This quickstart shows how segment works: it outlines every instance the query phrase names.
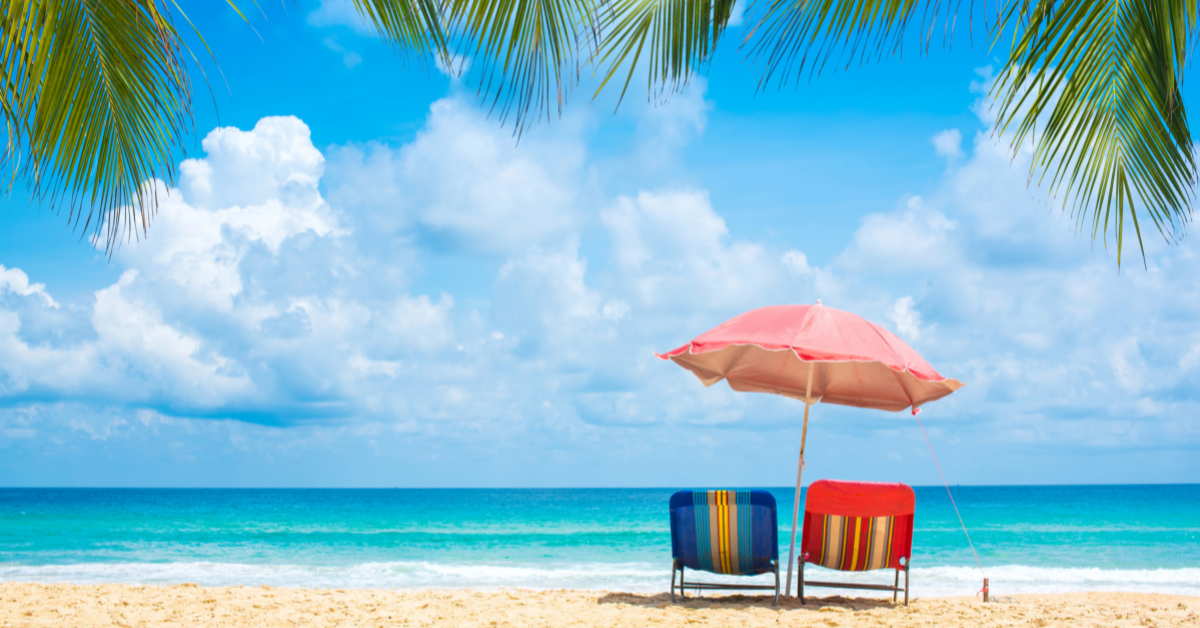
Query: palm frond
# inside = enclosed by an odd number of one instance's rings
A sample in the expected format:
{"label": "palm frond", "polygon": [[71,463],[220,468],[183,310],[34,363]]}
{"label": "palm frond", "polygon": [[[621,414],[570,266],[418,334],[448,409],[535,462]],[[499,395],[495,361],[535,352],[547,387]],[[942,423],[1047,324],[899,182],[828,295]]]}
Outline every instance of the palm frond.
{"label": "palm frond", "polygon": [[594,0],[446,0],[450,27],[461,36],[461,46],[464,53],[471,55],[478,68],[477,79],[480,97],[490,101],[490,109],[498,114],[501,120],[514,119],[516,132],[520,133],[528,121],[560,113],[572,87],[579,78],[580,66],[589,48],[594,48],[594,20],[597,4]]}
{"label": "palm frond", "polygon": [[904,44],[918,15],[921,23],[917,41],[924,52],[939,31],[937,24],[942,23],[941,32],[945,46],[952,43],[955,20],[962,4],[960,0],[772,0],[746,39],[752,57],[760,58],[766,63],[759,82],[760,89],[776,79],[781,86],[793,78],[799,79],[807,72],[810,77],[818,74],[834,59],[848,67],[857,59],[860,63],[870,59],[902,54]]}
{"label": "palm frond", "polygon": [[571,88],[578,79],[585,47],[594,48],[594,18],[598,0],[388,0],[353,0],[358,11],[373,24],[382,36],[404,48],[440,56],[448,67],[453,67],[453,48],[472,57],[479,95],[503,121],[514,119],[516,132],[520,133],[528,121],[559,112]]}
{"label": "palm frond", "polygon": [[382,36],[404,49],[410,49],[422,56],[431,53],[444,56],[447,51],[446,30],[438,3],[433,0],[353,0],[353,4],[360,14],[370,22]]}
{"label": "palm frond", "polygon": [[152,0],[0,0],[0,101],[8,133],[7,158],[13,177],[23,176],[37,195],[71,205],[70,219],[76,224],[86,215],[85,232],[93,223],[97,232],[103,229],[110,251],[122,235],[133,234],[139,221],[143,232],[153,212],[154,200],[146,197],[143,182],[158,177],[170,180],[173,169],[172,151],[190,122],[190,86],[180,56],[179,38],[165,8]]}
{"label": "palm frond", "polygon": [[614,0],[601,11],[600,28],[605,34],[598,62],[608,68],[597,90],[597,95],[623,68],[627,69],[620,96],[622,101],[638,66],[638,61],[644,51],[649,55],[647,71],[647,89],[649,95],[671,92],[686,86],[693,73],[710,58],[731,17],[735,0]]}
{"label": "palm frond", "polygon": [[1055,2],[1051,0],[1024,0],[1009,7],[1003,21],[1014,39],[1009,61],[994,84],[992,93],[998,104],[998,131],[1011,131],[1015,148],[1030,140],[1035,144],[1031,176],[1049,177],[1049,193],[1061,195],[1080,227],[1089,226],[1094,239],[1114,236],[1120,266],[1127,223],[1131,223],[1144,259],[1145,252],[1139,215],[1148,217],[1167,241],[1177,240],[1190,216],[1196,173],[1185,109],[1178,89],[1196,21],[1196,0],[1123,0]]}

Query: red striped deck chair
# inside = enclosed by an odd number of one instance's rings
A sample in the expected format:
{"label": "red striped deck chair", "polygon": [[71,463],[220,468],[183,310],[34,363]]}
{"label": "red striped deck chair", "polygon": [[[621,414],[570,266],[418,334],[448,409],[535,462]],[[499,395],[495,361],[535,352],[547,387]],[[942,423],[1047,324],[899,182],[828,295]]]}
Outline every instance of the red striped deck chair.
{"label": "red striped deck chair", "polygon": [[[811,484],[807,491],[799,564],[798,593],[803,604],[805,586],[848,588],[892,591],[895,602],[900,591],[904,592],[906,606],[909,598],[909,566],[911,551],[915,496],[910,486],[897,483],[879,483],[820,480]],[[840,571],[865,571],[881,569],[895,569],[894,585],[804,581],[805,562]],[[905,573],[905,587],[899,588],[900,571]]]}

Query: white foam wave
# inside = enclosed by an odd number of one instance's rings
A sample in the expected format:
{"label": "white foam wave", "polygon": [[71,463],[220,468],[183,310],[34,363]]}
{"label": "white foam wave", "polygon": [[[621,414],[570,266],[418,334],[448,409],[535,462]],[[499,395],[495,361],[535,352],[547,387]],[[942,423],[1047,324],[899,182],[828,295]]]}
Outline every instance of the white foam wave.
{"label": "white foam wave", "polygon": [[[562,588],[638,592],[667,591],[671,571],[667,565],[644,563],[585,563],[564,565],[498,564],[450,564],[419,561],[399,561],[342,565],[252,564],[204,562],[127,563],[94,563],[43,565],[0,564],[0,581],[79,583],[175,584],[189,582],[207,586],[260,585],[315,588],[516,588],[543,589]],[[1085,568],[1057,568],[1012,565],[988,568],[992,595],[1084,591],[1124,591],[1200,595],[1200,568],[1142,570]],[[972,595],[981,588],[982,576],[977,568],[944,566],[912,569],[912,594],[924,597]],[[890,583],[892,572],[836,573],[809,566],[805,574],[811,579]],[[748,582],[752,579],[730,579],[701,574],[700,579]],[[809,594],[824,595],[838,592],[830,589],[809,589]],[[770,575],[753,578],[767,584],[774,580]]]}

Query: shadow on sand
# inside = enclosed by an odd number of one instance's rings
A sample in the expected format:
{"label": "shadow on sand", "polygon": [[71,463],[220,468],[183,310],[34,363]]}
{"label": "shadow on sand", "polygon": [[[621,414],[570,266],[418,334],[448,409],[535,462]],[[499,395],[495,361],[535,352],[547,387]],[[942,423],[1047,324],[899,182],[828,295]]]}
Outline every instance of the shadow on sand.
{"label": "shadow on sand", "polygon": [[839,596],[821,597],[806,596],[806,603],[802,605],[797,598],[780,596],[778,606],[772,607],[774,595],[708,595],[700,598],[690,595],[686,598],[677,597],[673,604],[669,593],[649,594],[619,593],[611,592],[603,595],[598,599],[598,604],[624,604],[647,607],[661,607],[674,606],[693,609],[710,608],[735,609],[748,609],[753,607],[772,608],[783,610],[806,610],[817,611],[825,606],[851,611],[903,607],[903,602],[893,603],[891,599],[873,598],[851,598]]}

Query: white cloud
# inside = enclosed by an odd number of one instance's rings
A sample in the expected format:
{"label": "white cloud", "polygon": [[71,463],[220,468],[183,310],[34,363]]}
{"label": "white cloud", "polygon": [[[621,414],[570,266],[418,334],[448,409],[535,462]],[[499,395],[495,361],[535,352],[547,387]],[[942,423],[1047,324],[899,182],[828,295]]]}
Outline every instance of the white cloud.
{"label": "white cloud", "polygon": [[892,213],[868,214],[854,235],[854,242],[841,255],[838,263],[857,271],[868,270],[885,273],[927,271],[943,268],[959,259],[958,243],[950,236],[958,224],[941,211],[929,208],[922,197],[914,196],[909,199],[904,210]]}
{"label": "white cloud", "polygon": [[35,391],[49,391],[62,396],[98,395],[122,401],[137,401],[166,396],[170,403],[197,407],[213,407],[244,397],[252,392],[252,384],[234,363],[218,353],[204,350],[202,340],[166,324],[155,306],[129,299],[123,292],[137,280],[137,270],[127,270],[118,283],[97,292],[91,320],[96,339],[62,345],[27,343],[21,336],[21,320],[15,312],[0,311],[0,392],[11,395]]}
{"label": "white cloud", "polygon": [[[0,271],[0,396],[11,406],[40,395],[144,410],[121,425],[99,416],[74,428],[0,414],[0,428],[20,437],[90,438],[111,424],[110,445],[137,430],[162,429],[181,458],[195,454],[180,430],[210,430],[241,447],[326,447],[352,439],[413,439],[414,457],[486,449],[571,460],[617,438],[623,445],[604,454],[649,460],[671,429],[687,429],[697,452],[721,443],[773,446],[774,437],[755,432],[795,427],[794,402],[700,386],[691,375],[653,357],[752,307],[815,300],[891,324],[944,374],[964,380],[968,386],[930,409],[929,418],[954,416],[945,433],[993,432],[995,442],[1117,448],[1200,442],[1198,429],[1163,420],[1192,410],[1200,343],[1194,324],[1200,296],[1187,282],[1200,271],[1191,245],[1151,249],[1151,271],[1118,274],[1024,185],[1029,154],[1012,157],[985,131],[968,152],[945,137],[932,150],[960,160],[932,188],[866,215],[831,263],[810,259],[808,233],[773,239],[733,230],[707,192],[665,174],[648,190],[607,175],[625,168],[589,156],[583,116],[535,129],[520,142],[457,95],[437,102],[414,140],[403,146],[376,144],[336,148],[323,157],[298,119],[264,119],[253,130],[219,129],[204,139],[205,157],[184,162],[179,190],[170,190],[148,240],[125,245],[113,259],[127,274],[83,304],[65,304],[57,315],[83,320],[85,332],[62,339],[35,329],[54,309],[43,287],[13,268]],[[678,165],[676,148],[704,128],[708,108],[700,92],[639,116],[659,144],[631,146],[629,162],[640,168],[649,154]],[[822,407],[823,431],[832,440],[896,430],[889,415],[841,422],[853,411]],[[171,416],[237,417],[252,422],[311,425],[270,432],[192,422]],[[308,420],[329,417],[350,421],[350,427]]]}
{"label": "white cloud", "polygon": [[720,309],[739,304],[751,304],[767,296],[771,287],[778,284],[782,270],[778,257],[772,258],[762,245],[731,237],[724,219],[713,210],[707,192],[690,190],[667,190],[656,192],[641,191],[635,198],[623,196],[601,213],[601,219],[609,231],[619,272],[623,275],[638,302],[656,308],[675,308],[698,305]]}
{"label": "white cloud", "polygon": [[347,360],[347,365],[359,375],[365,377],[376,375],[381,375],[391,378],[396,376],[400,371],[402,363],[398,361],[380,360],[373,360],[365,357],[360,354],[356,354]]}
{"label": "white cloud", "polygon": [[329,36],[323,40],[324,45],[330,50],[334,52],[342,55],[344,66],[349,69],[354,67],[362,62],[362,56],[356,51],[346,49],[345,47],[338,43],[335,37]]}
{"label": "white cloud", "polygon": [[1110,351],[1110,362],[1118,385],[1127,390],[1134,393],[1140,392],[1145,388],[1148,368],[1146,363],[1139,350],[1137,337],[1129,337],[1115,344]]}
{"label": "white cloud", "polygon": [[433,103],[425,126],[414,141],[397,150],[379,145],[339,150],[335,156],[337,176],[330,197],[342,206],[361,207],[372,223],[391,233],[417,226],[423,240],[443,248],[504,254],[522,250],[534,245],[560,241],[580,222],[578,187],[585,156],[578,122],[569,118],[551,126],[532,129],[518,141],[510,131],[481,115],[476,106],[454,96]]}
{"label": "white cloud", "polygon": [[383,312],[383,326],[389,339],[407,347],[414,347],[423,351],[432,351],[444,348],[454,340],[454,329],[449,315],[454,305],[453,296],[443,292],[438,302],[432,302],[426,294],[415,297],[401,295],[390,308]]}
{"label": "white cloud", "polygon": [[[355,251],[352,237],[318,189],[325,158],[312,146],[308,128],[295,117],[261,119],[253,130],[219,128],[204,138],[205,157],[183,162],[180,188],[168,190],[158,182],[159,211],[148,238],[121,245],[113,260],[125,269],[118,282],[95,292],[93,303],[64,314],[85,319],[88,332],[74,338],[34,333],[25,322],[41,323],[37,310],[0,310],[0,391],[10,396],[50,391],[62,397],[141,405],[176,413],[229,414],[267,417],[342,414],[363,403],[355,398],[371,378],[395,376],[409,364],[403,357],[442,349],[454,339],[453,296],[443,293],[437,301],[402,291],[406,273],[387,268]],[[10,291],[54,301],[17,269],[0,274]]]}
{"label": "white cloud", "polygon": [[30,284],[27,274],[19,268],[6,268],[0,264],[0,295],[5,291],[25,297],[36,296],[42,300],[46,306],[58,309],[59,305],[45,290],[45,285],[41,283]]}
{"label": "white cloud", "polygon": [[453,79],[458,79],[465,75],[469,70],[471,65],[470,59],[465,56],[454,53],[450,53],[448,59],[439,55],[435,59],[435,68],[444,75]]}
{"label": "white cloud", "polygon": [[320,4],[316,10],[309,14],[306,20],[308,24],[319,27],[342,26],[348,27],[360,35],[369,35],[373,36],[377,34],[375,28],[359,13],[350,0],[321,0]]}
{"label": "white cloud", "polygon": [[809,266],[807,257],[803,252],[792,250],[785,253],[781,259],[784,265],[788,270],[797,275],[807,275],[813,271]]}
{"label": "white cloud", "polygon": [[316,193],[316,183],[324,170],[324,156],[312,145],[310,131],[304,123],[294,116],[263,117],[251,131],[245,131],[232,127],[220,127],[209,133],[201,143],[207,155],[202,159],[187,159],[179,166],[183,177],[183,190],[189,202],[204,209],[219,209],[231,206],[260,205],[272,199],[290,204],[310,202]]}
{"label": "white cloud", "polygon": [[600,293],[586,284],[587,261],[579,255],[579,241],[572,238],[562,246],[551,250],[536,250],[520,257],[511,259],[499,269],[497,281],[497,303],[507,307],[515,316],[508,324],[526,328],[527,333],[534,331],[527,325],[517,322],[531,311],[540,316],[540,330],[564,345],[572,345],[587,327],[602,318],[603,299]]}
{"label": "white cloud", "polygon": [[239,265],[254,245],[261,245],[276,256],[285,241],[308,231],[320,237],[340,234],[338,221],[317,190],[325,159],[312,147],[308,127],[294,117],[262,118],[251,132],[227,127],[212,131],[201,144],[209,152],[204,159],[188,159],[181,164],[182,190],[168,190],[157,182],[160,209],[151,234],[142,241],[121,246],[114,257],[125,266],[138,269],[147,278],[159,283],[177,286],[191,302],[229,313],[244,287]]}
{"label": "white cloud", "polygon": [[32,388],[43,388],[73,391],[88,387],[98,358],[92,345],[77,351],[61,351],[46,345],[31,345],[21,337],[22,320],[16,312],[0,310],[0,383],[0,394],[7,396],[17,396],[28,392]]}
{"label": "white cloud", "polygon": [[708,83],[703,76],[692,75],[687,86],[681,92],[664,94],[660,102],[646,108],[635,108],[633,112],[640,140],[636,159],[629,161],[643,178],[648,174],[660,175],[665,172],[670,172],[679,160],[681,149],[703,133],[707,125],[708,113],[713,105],[705,97]]}
{"label": "white cloud", "polygon": [[888,312],[888,319],[894,322],[900,335],[910,342],[918,340],[921,336],[921,317],[920,312],[916,310],[912,296],[906,296],[896,300]]}
{"label": "white cloud", "polygon": [[936,134],[930,139],[935,148],[935,152],[938,156],[952,161],[962,157],[963,153],[961,146],[962,142],[962,133],[957,129],[947,129]]}
{"label": "white cloud", "polygon": [[603,306],[602,311],[604,318],[614,321],[619,321],[629,313],[629,307],[626,303],[619,301],[609,301]]}
{"label": "white cloud", "polygon": [[135,367],[140,377],[153,382],[158,381],[157,390],[170,390],[177,385],[181,388],[172,392],[173,396],[201,406],[221,405],[234,397],[248,394],[252,385],[239,366],[217,353],[202,355],[203,344],[199,338],[184,333],[163,322],[160,312],[152,305],[130,299],[122,292],[137,280],[138,272],[132,269],[124,272],[118,283],[97,292],[92,322],[99,337],[98,352],[107,355],[127,356],[136,361]]}

